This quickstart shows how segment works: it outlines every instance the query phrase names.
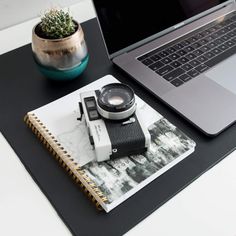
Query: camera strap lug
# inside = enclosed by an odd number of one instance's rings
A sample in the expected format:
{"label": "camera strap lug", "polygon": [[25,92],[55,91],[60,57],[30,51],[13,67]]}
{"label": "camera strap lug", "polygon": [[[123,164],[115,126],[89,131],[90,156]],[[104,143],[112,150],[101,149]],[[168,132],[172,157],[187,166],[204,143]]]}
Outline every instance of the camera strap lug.
{"label": "camera strap lug", "polygon": [[79,104],[79,109],[80,115],[81,116],[77,117],[77,120],[81,121],[82,119],[82,117],[84,113],[83,109],[82,104],[81,102],[77,103]]}
{"label": "camera strap lug", "polygon": [[135,117],[131,117],[126,121],[122,122],[122,125],[126,125],[134,123],[136,121]]}

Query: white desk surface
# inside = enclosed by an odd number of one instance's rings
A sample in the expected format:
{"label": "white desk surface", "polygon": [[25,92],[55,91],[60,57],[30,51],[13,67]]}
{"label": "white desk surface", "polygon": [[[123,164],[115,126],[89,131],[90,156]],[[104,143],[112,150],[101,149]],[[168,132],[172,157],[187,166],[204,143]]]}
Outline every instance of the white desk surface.
{"label": "white desk surface", "polygon": [[[199,178],[140,223],[126,234],[128,236],[150,235],[167,236],[236,236],[236,152],[233,153]],[[58,216],[53,208],[37,186],[23,166],[14,152],[4,139],[0,134],[0,223],[0,235],[8,236],[17,235],[31,236],[48,235],[72,235]],[[33,26],[40,20],[34,19],[4,30],[0,32],[1,54],[31,42],[31,31]],[[90,0],[83,1],[81,0],[78,4],[71,6],[71,11],[74,17],[80,22],[87,20],[95,16]],[[9,42],[9,38],[16,39]]]}
{"label": "white desk surface", "polygon": [[62,221],[50,203],[28,173],[11,147],[0,133],[0,207],[0,235],[5,236],[21,235],[27,236],[32,235],[55,235],[59,236],[70,235],[69,230],[64,225]]}

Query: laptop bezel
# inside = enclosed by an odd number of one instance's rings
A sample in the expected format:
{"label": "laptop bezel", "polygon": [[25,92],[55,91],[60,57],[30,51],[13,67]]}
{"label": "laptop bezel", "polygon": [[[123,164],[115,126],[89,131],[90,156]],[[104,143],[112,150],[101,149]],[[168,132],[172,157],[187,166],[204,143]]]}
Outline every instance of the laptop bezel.
{"label": "laptop bezel", "polygon": [[115,52],[111,54],[109,53],[106,42],[101,25],[96,9],[95,4],[94,2],[97,0],[92,0],[92,4],[95,12],[96,13],[96,17],[98,24],[102,37],[105,47],[108,58],[111,60],[116,57],[133,50],[154,40],[173,31],[193,22],[194,21],[199,19],[205,16],[221,9],[231,4],[235,3],[235,0],[229,0],[223,3],[209,9],[205,11],[187,19],[187,20],[180,22],[179,23],[164,30],[155,34],[135,43]]}

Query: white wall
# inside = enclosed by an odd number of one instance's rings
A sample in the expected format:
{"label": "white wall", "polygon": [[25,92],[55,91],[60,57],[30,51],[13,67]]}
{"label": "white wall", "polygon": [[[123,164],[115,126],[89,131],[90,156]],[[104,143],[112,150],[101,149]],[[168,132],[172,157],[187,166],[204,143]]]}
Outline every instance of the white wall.
{"label": "white wall", "polygon": [[79,2],[85,0],[0,0],[0,30],[16,24],[21,23],[27,20],[37,17],[46,9],[50,7],[55,6],[63,7],[78,3]]}
{"label": "white wall", "polygon": [[[31,34],[33,26],[41,20],[36,16],[32,19],[22,23],[19,22],[19,19],[16,6],[18,3],[13,7],[16,14],[13,19],[11,19],[12,23],[14,21],[16,25],[1,30],[1,23],[5,24],[5,22],[10,16],[5,19],[6,20],[1,20],[3,18],[1,10],[2,9],[0,6],[0,45],[1,45],[0,50],[0,55],[7,52],[31,42]],[[95,17],[95,13],[92,5],[91,0],[77,0],[78,3],[71,5],[69,9],[70,9],[71,14],[77,21],[81,23],[94,17]],[[24,2],[29,1],[35,2],[35,6],[31,3],[32,12],[37,10],[36,5],[41,1],[47,1],[45,0],[18,0]],[[31,9],[20,7],[25,14],[21,16],[25,19],[31,14]],[[76,0],[60,0],[60,2],[67,2],[65,1],[71,2]],[[0,0],[0,5],[4,1],[8,1],[6,0]],[[10,10],[13,11],[13,9]]]}

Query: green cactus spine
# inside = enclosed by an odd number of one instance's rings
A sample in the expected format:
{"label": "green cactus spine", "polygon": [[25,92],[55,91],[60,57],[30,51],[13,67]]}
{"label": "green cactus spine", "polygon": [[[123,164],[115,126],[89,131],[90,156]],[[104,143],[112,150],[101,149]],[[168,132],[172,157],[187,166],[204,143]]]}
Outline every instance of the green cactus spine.
{"label": "green cactus spine", "polygon": [[51,9],[42,16],[40,25],[42,33],[48,38],[51,39],[59,39],[64,38],[73,34],[76,30],[77,26],[68,12],[64,12],[63,10]]}

